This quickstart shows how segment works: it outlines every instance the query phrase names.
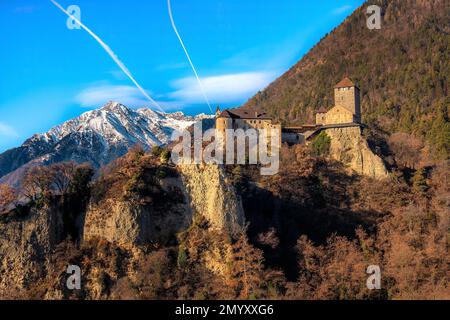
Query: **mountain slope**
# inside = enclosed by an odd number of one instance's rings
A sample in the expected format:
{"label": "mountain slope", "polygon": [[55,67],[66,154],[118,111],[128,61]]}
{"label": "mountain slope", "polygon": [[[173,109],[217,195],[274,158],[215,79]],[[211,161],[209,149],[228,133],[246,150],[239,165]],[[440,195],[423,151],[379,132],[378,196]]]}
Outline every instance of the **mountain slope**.
{"label": "mountain slope", "polygon": [[[409,133],[425,139],[430,143],[434,155],[440,159],[449,157],[450,141],[449,108],[450,102],[448,85],[450,73],[450,2],[446,0],[376,0],[365,4],[357,10],[338,27],[325,37],[300,61],[267,88],[248,101],[246,105],[258,105],[284,123],[297,124],[313,121],[314,111],[323,106],[329,108],[334,105],[332,87],[346,75],[358,83],[362,91],[363,121],[373,128],[377,128],[389,134],[399,131]],[[369,30],[366,25],[366,9],[369,4],[376,4],[382,7],[382,30]]]}
{"label": "mountain slope", "polygon": [[[84,113],[80,116],[55,127],[45,133],[35,135],[29,139],[19,148],[11,149],[0,155],[0,178],[10,173],[9,177],[2,178],[3,183],[17,180],[15,176],[20,176],[20,172],[26,166],[72,160],[78,162],[90,162],[95,166],[99,167],[124,154],[134,145],[139,144],[145,148],[168,143],[174,130],[182,130],[199,121],[210,117],[205,115],[199,115],[195,117],[186,116],[180,112],[170,114],[155,112],[149,109],[132,110],[116,102],[110,102],[102,108]],[[16,174],[10,172],[17,170]]]}

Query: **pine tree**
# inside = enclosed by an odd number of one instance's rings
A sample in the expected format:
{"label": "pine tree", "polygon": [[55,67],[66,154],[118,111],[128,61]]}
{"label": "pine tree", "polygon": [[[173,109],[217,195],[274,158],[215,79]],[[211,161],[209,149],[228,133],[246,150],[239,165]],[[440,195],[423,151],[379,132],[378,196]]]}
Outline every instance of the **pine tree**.
{"label": "pine tree", "polygon": [[426,170],[423,168],[419,169],[415,172],[415,173],[412,180],[413,184],[413,188],[418,192],[426,192],[428,189],[429,188],[426,180]]}

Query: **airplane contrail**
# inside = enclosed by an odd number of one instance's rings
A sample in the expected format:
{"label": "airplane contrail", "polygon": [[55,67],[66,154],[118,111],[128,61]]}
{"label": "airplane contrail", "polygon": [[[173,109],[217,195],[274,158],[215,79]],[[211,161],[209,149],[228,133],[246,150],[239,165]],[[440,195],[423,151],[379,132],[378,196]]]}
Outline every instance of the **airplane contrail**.
{"label": "airplane contrail", "polygon": [[171,23],[175,33],[176,34],[183,49],[189,62],[192,69],[196,78],[200,88],[203,96],[212,114],[213,112],[209,100],[206,94],[199,76],[190,57],[182,39],[178,31],[173,18],[172,13],[170,0],[167,0],[169,16],[171,21]]}
{"label": "airplane contrail", "polygon": [[96,34],[75,17],[68,12],[58,3],[54,0],[49,0],[57,7],[77,23],[97,41],[104,49],[110,56],[119,67],[128,77],[135,85],[140,92],[153,104],[158,107],[161,112],[165,112],[164,111],[161,106],[153,99],[150,96],[139,84],[134,78],[130,71],[127,68],[121,61],[118,57],[107,44],[102,41]]}

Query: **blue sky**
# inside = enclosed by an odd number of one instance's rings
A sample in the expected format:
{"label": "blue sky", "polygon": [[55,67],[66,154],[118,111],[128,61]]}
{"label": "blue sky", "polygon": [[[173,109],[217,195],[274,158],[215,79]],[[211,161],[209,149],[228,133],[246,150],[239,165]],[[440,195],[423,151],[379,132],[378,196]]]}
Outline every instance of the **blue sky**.
{"label": "blue sky", "polygon": [[[133,108],[152,105],[98,43],[84,30],[66,28],[67,16],[48,0],[0,0],[0,152],[19,145],[34,133],[44,132],[56,125],[89,110],[100,107],[109,100],[115,100]],[[231,107],[240,105],[283,73],[327,33],[342,22],[352,11],[362,4],[364,0],[335,0],[313,1],[291,0],[172,0],[172,10],[176,25],[200,77],[207,96],[212,106]],[[188,114],[209,113],[209,109],[170,22],[166,0],[143,1],[139,0],[58,0],[63,8],[77,4],[81,10],[81,21],[95,33],[110,47],[149,95],[168,112],[181,110]]]}

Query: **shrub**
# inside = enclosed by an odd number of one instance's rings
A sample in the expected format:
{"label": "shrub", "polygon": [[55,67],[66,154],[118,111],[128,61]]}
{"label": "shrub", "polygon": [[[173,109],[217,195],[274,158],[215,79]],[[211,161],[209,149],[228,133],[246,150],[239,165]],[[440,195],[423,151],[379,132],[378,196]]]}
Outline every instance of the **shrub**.
{"label": "shrub", "polygon": [[187,264],[187,254],[185,249],[184,246],[180,245],[179,247],[177,261],[178,268],[183,269]]}
{"label": "shrub", "polygon": [[426,192],[429,188],[427,184],[426,173],[425,167],[420,169],[418,169],[415,173],[412,180],[414,190],[418,192]]}
{"label": "shrub", "polygon": [[322,131],[318,136],[313,139],[311,146],[311,152],[313,156],[324,156],[328,155],[331,142],[331,138],[325,133],[327,132]]}
{"label": "shrub", "polygon": [[79,165],[75,170],[72,177],[69,189],[70,193],[81,195],[86,195],[86,194],[89,189],[89,185],[93,176],[94,176],[94,170],[91,166],[87,165]]}
{"label": "shrub", "polygon": [[160,180],[166,178],[168,175],[166,168],[162,167],[161,167],[157,169],[156,173],[156,177]]}
{"label": "shrub", "polygon": [[170,151],[168,149],[164,149],[161,153],[160,158],[161,162],[164,163],[168,163],[169,159],[170,159],[171,155]]}
{"label": "shrub", "polygon": [[160,157],[164,149],[161,147],[157,145],[156,145],[154,146],[153,146],[151,151],[152,155],[156,157]]}

